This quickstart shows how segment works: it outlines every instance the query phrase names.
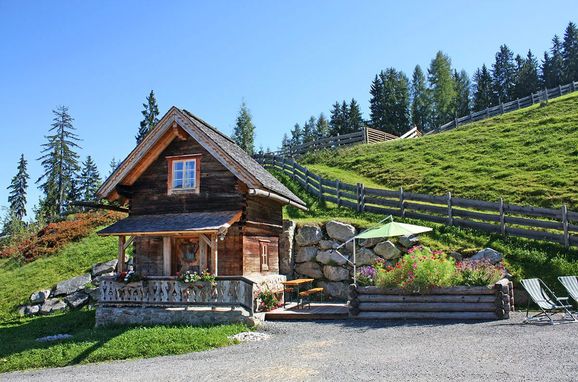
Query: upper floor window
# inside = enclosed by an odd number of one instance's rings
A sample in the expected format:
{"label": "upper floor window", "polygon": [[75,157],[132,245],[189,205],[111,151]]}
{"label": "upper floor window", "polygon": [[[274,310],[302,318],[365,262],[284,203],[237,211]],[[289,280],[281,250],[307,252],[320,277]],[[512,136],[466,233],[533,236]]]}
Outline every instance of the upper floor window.
{"label": "upper floor window", "polygon": [[168,189],[169,194],[173,192],[187,191],[194,192],[199,192],[200,158],[199,156],[183,156],[181,157],[168,157],[169,165]]}

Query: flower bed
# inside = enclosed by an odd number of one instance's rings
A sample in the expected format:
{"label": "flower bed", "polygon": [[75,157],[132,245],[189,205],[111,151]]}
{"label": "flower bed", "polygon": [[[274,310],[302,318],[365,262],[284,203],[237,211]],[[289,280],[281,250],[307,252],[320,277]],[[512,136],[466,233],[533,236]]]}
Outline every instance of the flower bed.
{"label": "flower bed", "polygon": [[372,266],[362,267],[357,274],[358,285],[352,285],[350,292],[350,312],[352,317],[374,319],[498,319],[509,318],[509,311],[513,309],[513,290],[511,282],[503,278],[505,272],[503,267],[484,261],[455,262],[453,258],[447,256],[441,252],[432,251],[427,248],[419,246],[413,248],[394,265],[379,261]]}

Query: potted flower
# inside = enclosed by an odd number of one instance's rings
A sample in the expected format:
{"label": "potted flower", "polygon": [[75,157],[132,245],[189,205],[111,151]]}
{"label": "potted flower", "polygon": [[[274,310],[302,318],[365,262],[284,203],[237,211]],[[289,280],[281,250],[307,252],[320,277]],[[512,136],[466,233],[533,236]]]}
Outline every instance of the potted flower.
{"label": "potted flower", "polygon": [[177,279],[182,283],[188,286],[189,289],[195,287],[199,289],[203,289],[203,287],[208,285],[213,287],[216,286],[216,277],[206,270],[199,274],[200,273],[188,271],[184,273],[177,273]]}

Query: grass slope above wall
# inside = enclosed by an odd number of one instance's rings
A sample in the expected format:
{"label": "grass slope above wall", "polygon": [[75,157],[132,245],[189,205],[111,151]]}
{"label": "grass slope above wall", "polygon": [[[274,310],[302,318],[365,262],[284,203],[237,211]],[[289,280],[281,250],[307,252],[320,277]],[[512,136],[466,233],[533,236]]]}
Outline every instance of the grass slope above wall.
{"label": "grass slope above wall", "polygon": [[361,145],[336,151],[312,153],[299,161],[316,174],[350,183],[364,183],[370,187],[394,189],[402,187],[407,191],[439,195],[451,192],[453,196],[491,201],[496,201],[501,197],[509,203],[558,208],[566,202],[570,210],[578,210],[578,115],[578,92],[552,100],[544,108],[537,105],[486,120],[466,125],[450,131],[409,140],[399,140],[370,145]]}

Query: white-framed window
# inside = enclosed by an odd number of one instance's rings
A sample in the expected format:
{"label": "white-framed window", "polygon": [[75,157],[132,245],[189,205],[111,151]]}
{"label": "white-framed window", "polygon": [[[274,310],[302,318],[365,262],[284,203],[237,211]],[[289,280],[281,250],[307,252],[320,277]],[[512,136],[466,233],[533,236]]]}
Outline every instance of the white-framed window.
{"label": "white-framed window", "polygon": [[269,249],[268,251],[270,241],[266,241],[262,240],[264,241],[259,241],[261,265],[261,271],[268,271],[269,269]]}
{"label": "white-framed window", "polygon": [[199,177],[200,171],[199,167],[200,163],[200,157],[196,156],[192,157],[189,156],[185,157],[172,157],[168,158],[169,162],[169,175],[168,190],[169,194],[173,192],[199,192]]}

